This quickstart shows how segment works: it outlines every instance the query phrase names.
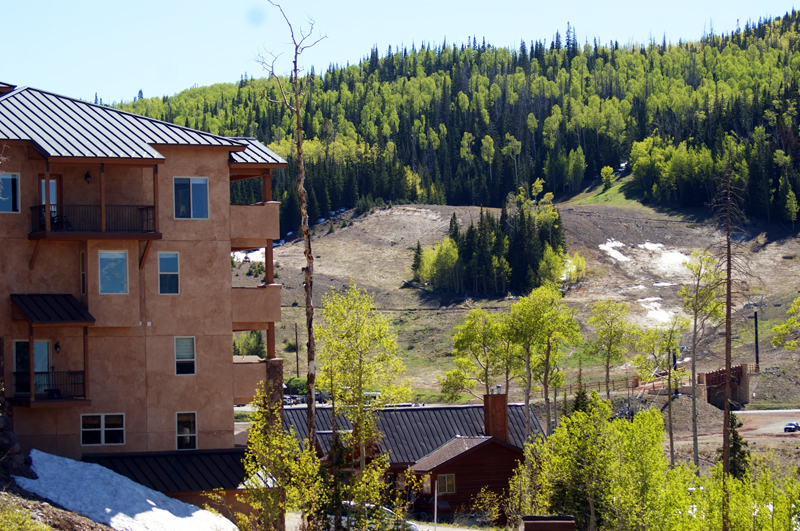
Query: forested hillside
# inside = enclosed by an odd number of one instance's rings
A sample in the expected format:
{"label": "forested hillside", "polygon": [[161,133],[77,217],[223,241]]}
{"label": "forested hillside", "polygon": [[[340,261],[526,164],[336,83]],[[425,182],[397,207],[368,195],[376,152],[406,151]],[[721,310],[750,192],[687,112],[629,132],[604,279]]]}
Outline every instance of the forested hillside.
{"label": "forested hillside", "polygon": [[[315,78],[304,108],[305,148],[312,220],[340,207],[354,207],[360,198],[501,207],[509,193],[542,177],[546,190],[559,194],[574,190],[581,180],[599,175],[602,168],[629,159],[644,200],[683,206],[701,206],[714,194],[713,178],[731,167],[736,173],[750,215],[790,221],[797,212],[798,172],[797,115],[800,79],[800,35],[796,11],[781,18],[765,20],[724,35],[708,35],[699,41],[625,46],[580,43],[573,27],[549,42],[535,41],[512,50],[482,43],[427,45],[399,50],[390,48],[382,57],[376,48],[360,64],[332,68]],[[291,121],[284,107],[266,101],[277,96],[275,81],[243,77],[239,83],[194,88],[163,98],[139,99],[120,108],[219,134],[257,137],[292,162]],[[274,182],[274,196],[283,202],[281,225],[284,232],[295,230],[299,221],[292,163]],[[260,200],[259,186],[246,182],[232,186],[233,202]]]}

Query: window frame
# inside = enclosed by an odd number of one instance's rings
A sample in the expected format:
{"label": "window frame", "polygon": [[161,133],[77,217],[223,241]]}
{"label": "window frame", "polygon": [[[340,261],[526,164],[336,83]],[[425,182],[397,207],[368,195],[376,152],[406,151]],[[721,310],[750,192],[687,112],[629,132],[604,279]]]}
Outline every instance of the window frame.
{"label": "window frame", "polygon": [[[453,494],[456,492],[455,483],[455,476],[454,472],[449,474],[438,474],[437,476],[438,494]],[[443,477],[445,481],[444,486],[442,481]],[[450,488],[448,491],[448,486]]]}
{"label": "window frame", "polygon": [[[197,345],[196,336],[174,336],[173,344],[174,346],[175,375],[178,376],[194,376],[197,372]],[[178,372],[178,362],[185,363],[190,360],[178,360],[178,353],[177,344],[179,339],[192,339],[193,355],[191,360],[192,364],[192,373]]]}
{"label": "window frame", "polygon": [[[120,412],[121,413],[98,413],[80,414],[80,444],[82,447],[87,446],[124,446],[126,443],[126,425],[125,414]],[[100,417],[100,428],[86,430],[83,426],[83,419],[86,417]],[[84,443],[83,437],[84,431],[99,432],[101,436],[100,443]],[[122,428],[106,428],[106,416],[122,416]],[[106,442],[106,431],[121,431],[122,435],[122,443]]]}
{"label": "window frame", "polygon": [[[176,449],[179,451],[194,450],[198,450],[198,417],[196,411],[176,411],[175,415],[176,441]],[[190,414],[194,416],[194,433],[186,434],[179,434],[178,429],[179,415],[187,415]],[[180,448],[180,437],[194,437],[194,448]]]}
{"label": "window frame", "polygon": [[[176,220],[206,220],[210,219],[210,196],[209,177],[175,176],[173,179],[173,218]],[[189,217],[179,217],[176,206],[176,199],[177,199],[175,187],[177,179],[185,179],[189,180]],[[192,186],[197,181],[201,181],[205,183],[206,195],[206,216],[204,217],[195,216],[195,206],[192,197]]]}
{"label": "window frame", "polygon": [[[159,295],[180,295],[180,261],[179,252],[175,251],[158,252],[158,289]],[[161,275],[174,275],[178,278],[177,285],[177,292],[162,292],[161,287]],[[177,263],[177,272],[161,272],[161,255],[175,255]]]}
{"label": "window frame", "polygon": [[[8,177],[9,178],[16,181],[16,210],[14,210],[15,205],[12,204],[12,208],[10,211],[6,211],[0,210],[0,214],[21,214],[21,177],[19,173],[4,172],[0,172],[0,179]],[[4,195],[9,192],[3,192]],[[13,200],[13,197],[8,198]]]}
{"label": "window frame", "polygon": [[[130,285],[128,261],[128,250],[111,250],[105,249],[103,250],[98,250],[98,292],[102,295],[128,295],[130,291]],[[103,292],[102,288],[103,286],[102,280],[103,268],[101,264],[101,255],[104,253],[123,253],[125,257],[124,261],[125,267],[125,292],[115,292],[111,293]]]}

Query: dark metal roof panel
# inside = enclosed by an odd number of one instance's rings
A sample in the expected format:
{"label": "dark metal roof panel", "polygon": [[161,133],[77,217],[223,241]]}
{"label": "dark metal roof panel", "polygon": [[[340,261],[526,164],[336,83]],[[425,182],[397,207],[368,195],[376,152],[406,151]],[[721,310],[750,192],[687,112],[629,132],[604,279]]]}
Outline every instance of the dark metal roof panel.
{"label": "dark metal roof panel", "polygon": [[243,461],[245,448],[228,449],[118,454],[84,454],[83,461],[99,464],[132,480],[154,490],[165,493],[209,491],[219,487],[228,490],[235,490],[244,482],[245,476]]}
{"label": "dark metal roof panel", "polygon": [[15,140],[29,140],[35,143],[47,157],[115,158],[126,159],[161,160],[165,158],[151,145],[183,145],[240,147],[242,142],[110,108],[30,88],[24,88],[0,96],[0,139]]}
{"label": "dark metal roof panel", "polygon": [[490,441],[492,437],[479,436],[477,437],[457,437],[440,446],[435,450],[418,460],[412,468],[413,470],[426,472],[434,469],[442,464],[467,451]]}
{"label": "dark metal roof panel", "polygon": [[231,152],[229,156],[229,162],[243,164],[287,164],[286,160],[282,158],[255,138],[249,137],[232,137],[232,139],[247,146],[246,150],[238,152]]}
{"label": "dark metal roof panel", "polygon": [[95,319],[80,303],[75,297],[69,294],[11,294],[10,298],[12,303],[22,312],[26,320],[35,325],[83,324],[90,325],[95,323]]}
{"label": "dark metal roof panel", "polygon": [[[390,463],[414,463],[443,445],[458,435],[465,437],[476,437],[485,436],[483,405],[468,405],[466,406],[445,406],[384,409],[379,412],[378,430],[383,434],[379,444],[381,452],[388,454]],[[509,404],[508,409],[509,443],[521,449],[524,445],[525,419],[523,404]],[[306,431],[306,408],[285,408],[284,413],[284,429],[294,426],[299,443],[304,439]],[[331,429],[330,414],[330,407],[317,407],[317,430],[326,431]],[[531,410],[531,422],[534,433],[543,433],[535,414]],[[348,429],[349,423],[337,420],[340,428]],[[321,440],[321,444],[324,448],[326,443]]]}

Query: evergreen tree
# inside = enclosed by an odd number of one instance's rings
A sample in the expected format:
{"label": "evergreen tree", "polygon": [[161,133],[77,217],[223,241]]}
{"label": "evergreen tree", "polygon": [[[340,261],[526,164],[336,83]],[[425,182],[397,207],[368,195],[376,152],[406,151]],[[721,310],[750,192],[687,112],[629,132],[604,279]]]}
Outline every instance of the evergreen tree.
{"label": "evergreen tree", "polygon": [[582,360],[579,360],[579,370],[577,384],[578,389],[573,400],[571,413],[579,412],[588,412],[589,400],[588,394],[583,384],[582,377]]}
{"label": "evergreen tree", "polygon": [[[730,474],[734,477],[740,480],[744,479],[750,466],[750,452],[747,441],[739,434],[738,429],[743,426],[742,422],[737,418],[735,414],[731,413],[730,416],[729,426],[730,434],[729,438],[730,460]],[[723,448],[717,448],[717,455],[718,461],[722,461],[723,452]]]}
{"label": "evergreen tree", "polygon": [[414,274],[413,279],[415,281],[419,281],[419,274],[422,262],[422,248],[418,239],[417,245],[415,249],[412,266],[412,270]]}

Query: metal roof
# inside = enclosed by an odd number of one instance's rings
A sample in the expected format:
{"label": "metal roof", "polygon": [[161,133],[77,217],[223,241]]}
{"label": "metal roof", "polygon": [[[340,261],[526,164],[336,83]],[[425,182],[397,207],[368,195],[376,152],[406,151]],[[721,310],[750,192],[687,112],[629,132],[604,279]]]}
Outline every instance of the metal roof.
{"label": "metal roof", "polygon": [[[378,429],[382,435],[379,443],[380,453],[388,453],[390,464],[414,463],[457,436],[468,437],[485,436],[483,404],[479,405],[412,407],[385,408],[379,412]],[[524,433],[525,425],[524,404],[509,404],[508,412],[509,444],[522,448],[525,441]],[[306,408],[290,408],[284,408],[284,428],[294,427],[299,441],[305,437],[306,429]],[[318,431],[329,432],[332,428],[330,407],[317,407],[316,426]],[[544,433],[533,411],[531,411],[531,423],[533,432]],[[330,447],[329,435],[324,434],[318,441],[323,450]],[[337,429],[351,429],[351,425],[343,419],[337,419]]]}
{"label": "metal roof", "polygon": [[10,84],[2,82],[0,82],[0,94],[2,94],[13,91],[16,87],[15,85]]}
{"label": "metal roof", "polygon": [[165,159],[152,145],[226,146],[236,150],[242,150],[242,143],[232,139],[186,128],[177,125],[74,99],[35,89],[25,87],[0,96],[0,140],[27,140],[32,142],[40,153],[47,158],[92,158],[150,160],[157,161]]}
{"label": "metal roof", "polygon": [[80,303],[75,297],[69,294],[10,294],[11,301],[23,314],[26,320],[32,325],[91,325],[95,324],[95,319]]}
{"label": "metal roof", "polygon": [[270,149],[264,145],[255,138],[249,137],[231,137],[231,139],[246,145],[247,149],[244,151],[230,153],[229,160],[231,163],[242,164],[279,164],[284,165],[288,163]]}
{"label": "metal roof", "polygon": [[467,451],[477,447],[491,440],[492,437],[482,436],[480,437],[457,437],[452,439],[429,454],[417,461],[411,468],[415,471],[428,472],[458,456]]}
{"label": "metal roof", "polygon": [[83,454],[83,461],[101,465],[140,484],[163,493],[210,491],[217,488],[228,490],[237,489],[245,480],[245,470],[242,462],[245,452],[244,448],[227,449],[157,452],[98,454]]}

